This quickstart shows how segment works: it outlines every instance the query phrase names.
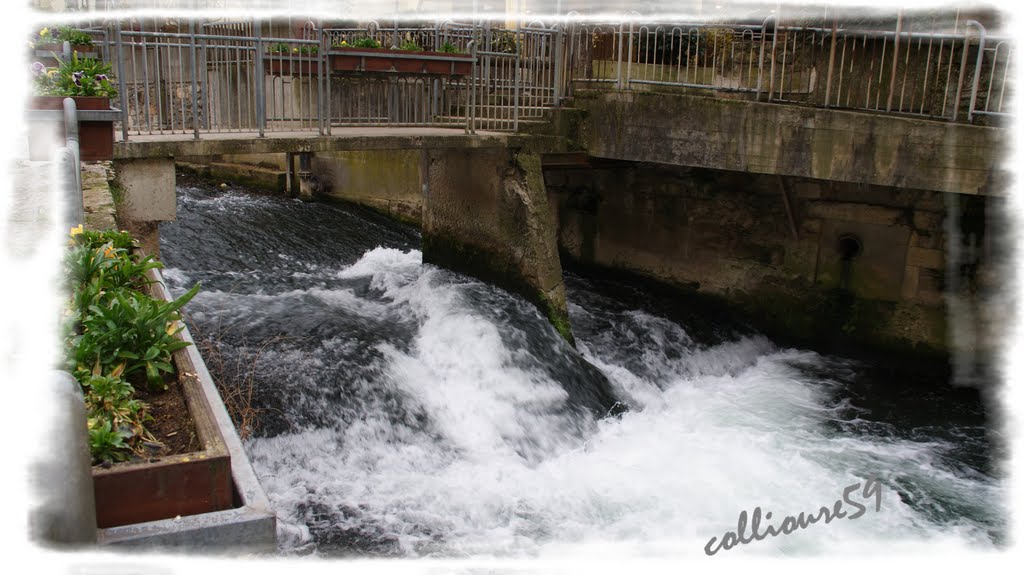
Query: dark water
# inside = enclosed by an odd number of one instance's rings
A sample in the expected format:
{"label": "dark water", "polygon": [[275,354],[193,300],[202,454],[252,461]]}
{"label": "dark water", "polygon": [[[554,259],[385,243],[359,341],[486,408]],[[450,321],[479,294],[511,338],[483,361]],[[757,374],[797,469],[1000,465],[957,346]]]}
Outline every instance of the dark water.
{"label": "dark water", "polygon": [[993,430],[977,392],[949,387],[945,371],[900,373],[887,366],[780,347],[719,310],[652,296],[634,285],[571,274],[565,277],[577,350],[566,344],[529,303],[484,283],[421,262],[418,231],[357,208],[281,199],[197,184],[179,188],[178,222],[162,225],[162,251],[172,292],[202,281],[203,290],[186,309],[193,336],[213,349],[212,371],[237,382],[253,378],[252,406],[262,411],[246,447],[279,517],[282,552],[356,556],[545,557],[594,549],[624,557],[702,555],[706,540],[735,528],[738,512],[759,506],[781,517],[831,506],[849,484],[877,478],[884,487],[880,511],[736,548],[731,553],[796,554],[964,545],[994,547],[1005,541],[1005,486],[994,465]]}

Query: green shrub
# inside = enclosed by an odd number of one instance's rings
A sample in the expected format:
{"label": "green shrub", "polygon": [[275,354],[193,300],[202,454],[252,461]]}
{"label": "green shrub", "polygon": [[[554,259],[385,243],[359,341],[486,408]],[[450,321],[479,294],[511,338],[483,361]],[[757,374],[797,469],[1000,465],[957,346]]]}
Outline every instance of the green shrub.
{"label": "green shrub", "polygon": [[145,428],[146,406],[134,396],[133,379],[155,390],[165,389],[164,376],[174,371],[171,362],[172,353],[190,344],[176,336],[183,328],[179,310],[198,293],[198,284],[181,297],[169,302],[153,298],[143,293],[147,283],[145,272],[163,267],[151,257],[140,258],[133,250],[138,244],[125,232],[108,231],[102,232],[82,231],[80,227],[72,231],[71,245],[65,258],[65,276],[70,293],[65,319],[65,365],[82,386],[88,411],[90,442],[94,462],[123,461],[139,450],[142,441],[155,441]]}

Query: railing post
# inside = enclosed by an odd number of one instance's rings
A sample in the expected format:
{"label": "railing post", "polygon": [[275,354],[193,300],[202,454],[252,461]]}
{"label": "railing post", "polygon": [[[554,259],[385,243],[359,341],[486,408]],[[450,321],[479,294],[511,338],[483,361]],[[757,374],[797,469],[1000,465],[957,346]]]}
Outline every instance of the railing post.
{"label": "railing post", "polygon": [[886,112],[891,112],[893,95],[896,82],[901,32],[903,23],[903,11],[900,9],[897,16],[896,31],[895,33],[892,66],[889,90],[887,99]]}
{"label": "railing post", "polygon": [[763,85],[763,64],[765,48],[765,39],[768,28],[767,28],[769,20],[773,21],[773,65],[774,63],[774,41],[775,35],[774,31],[776,22],[775,15],[770,15],[763,21],[762,28],[761,43],[758,62],[758,71],[756,91],[756,99],[760,101],[760,95]]}
{"label": "railing post", "polygon": [[115,34],[116,56],[119,93],[121,108],[122,137],[123,141],[128,141],[129,125],[129,120],[128,99],[124,67],[125,58],[121,30],[121,19],[116,20]]}
{"label": "railing post", "polygon": [[317,110],[318,124],[318,133],[322,136],[326,134],[325,125],[324,110],[325,106],[324,101],[324,79],[325,71],[324,60],[326,57],[326,51],[324,47],[323,21],[319,21],[317,29],[318,53],[317,61],[318,75],[317,87],[318,86]]}
{"label": "railing post", "polygon": [[622,90],[622,79],[621,66],[622,68],[623,33],[624,23],[620,21],[618,36],[616,74],[616,88]]}
{"label": "railing post", "polygon": [[82,223],[84,219],[84,210],[81,189],[81,182],[79,132],[76,103],[71,97],[63,99],[63,106],[65,130],[65,146],[71,159],[61,157],[61,166],[64,170],[65,184],[64,208],[72,227]]}
{"label": "railing post", "polygon": [[195,140],[199,140],[199,122],[198,93],[198,84],[197,80],[198,74],[197,49],[196,42],[195,21],[191,17],[189,20],[190,44],[191,86],[192,117],[193,127],[193,136]]}
{"label": "railing post", "polygon": [[258,132],[258,136],[261,138],[265,137],[266,119],[266,84],[263,60],[264,48],[263,50],[262,27],[262,21],[254,17],[253,26],[255,34],[254,76],[253,81],[256,100],[256,116]]}
{"label": "railing post", "polygon": [[322,81],[325,85],[325,95],[324,110],[326,129],[326,133],[329,137],[332,133],[332,91],[331,74],[329,74],[329,57],[328,52],[331,47],[330,45],[331,41],[329,36],[322,47],[321,45],[318,61],[318,69],[321,73]]}
{"label": "railing post", "polygon": [[69,41],[65,40],[62,45],[62,50],[63,56],[65,63],[71,59],[72,55],[71,45]]}
{"label": "railing post", "polygon": [[467,43],[467,48],[472,58],[471,73],[469,83],[469,92],[467,95],[467,107],[466,134],[475,134],[475,99],[477,80],[477,51],[476,40],[472,39]]}
{"label": "railing post", "polygon": [[564,28],[564,24],[560,24],[557,29],[557,34],[554,39],[554,56],[553,60],[554,70],[554,86],[553,95],[554,105],[559,106],[561,102],[563,71],[563,59],[566,51],[562,45],[565,39]]}
{"label": "railing post", "polygon": [[828,68],[826,84],[825,100],[824,103],[826,107],[830,105],[830,97],[831,93],[834,68],[834,58],[836,50],[837,40],[837,18],[834,17],[832,26],[830,47]]}
{"label": "railing post", "polygon": [[632,18],[630,18],[629,27],[629,35],[626,67],[626,74],[624,82],[624,88],[629,90],[631,77],[631,68],[633,53],[633,45],[632,40],[634,28],[634,22]]}
{"label": "railing post", "polygon": [[[972,122],[976,103],[977,93],[979,86],[981,70],[985,46],[986,36],[986,31],[983,25],[978,22],[972,20],[967,23],[967,26],[974,25],[978,27],[979,31],[979,43],[973,80],[970,102],[968,112],[968,123]],[[995,64],[991,73],[995,74]]]}
{"label": "railing post", "polygon": [[772,100],[774,88],[774,73],[776,58],[777,39],[779,32],[779,22],[776,16],[774,20],[772,46],[770,58],[771,59],[769,79],[768,101]]}
{"label": "railing post", "polygon": [[[512,79],[514,87],[513,102],[513,132],[518,132],[519,108],[519,100],[521,77],[520,70],[521,60],[519,48],[517,47],[514,63],[514,67],[512,75]],[[520,46],[523,42],[522,37],[520,37]]]}

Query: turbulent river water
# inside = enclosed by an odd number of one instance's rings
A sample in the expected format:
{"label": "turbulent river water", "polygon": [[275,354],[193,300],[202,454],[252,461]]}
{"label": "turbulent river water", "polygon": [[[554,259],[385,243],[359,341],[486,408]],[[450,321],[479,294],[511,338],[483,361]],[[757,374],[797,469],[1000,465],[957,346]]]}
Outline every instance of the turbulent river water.
{"label": "turbulent river water", "polygon": [[726,554],[791,555],[966,546],[972,548],[1002,547],[1006,538],[1006,481],[999,472],[998,433],[976,391],[949,387],[942,374],[900,373],[885,366],[783,347],[730,319],[727,313],[655,297],[627,284],[566,273],[575,349],[560,338],[530,303],[479,281],[422,262],[417,231],[362,209],[265,196],[193,182],[179,186],[178,221],[161,225],[165,277],[176,294],[201,281],[203,290],[186,308],[187,320],[214,374],[241,384],[261,416],[244,444],[278,517],[281,552],[328,556],[555,557],[595,552],[617,557],[702,556],[708,539],[736,530],[739,514],[760,507],[778,528],[784,517],[835,505],[847,486],[877,479],[882,502],[848,495],[868,508],[861,516],[847,503],[848,516],[733,548]]}

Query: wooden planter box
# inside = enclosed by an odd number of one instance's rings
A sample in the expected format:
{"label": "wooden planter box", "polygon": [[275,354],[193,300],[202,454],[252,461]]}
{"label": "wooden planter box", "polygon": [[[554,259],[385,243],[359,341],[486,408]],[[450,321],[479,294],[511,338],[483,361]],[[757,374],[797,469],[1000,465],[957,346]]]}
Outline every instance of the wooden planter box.
{"label": "wooden planter box", "polygon": [[319,76],[318,65],[318,58],[306,56],[295,57],[285,54],[280,56],[271,54],[264,56],[264,69],[266,74],[278,76]]}
{"label": "wooden planter box", "polygon": [[473,60],[472,56],[428,51],[416,52],[385,49],[357,48],[333,48],[329,56],[330,68],[332,72],[392,72],[408,74],[421,74],[462,76],[471,74]]}
{"label": "wooden planter box", "polygon": [[[209,404],[202,391],[195,366],[184,349],[173,353],[173,360],[197,438],[202,446],[202,450],[182,455],[165,456],[156,461],[118,463],[107,468],[93,467],[93,476],[97,523],[99,529],[225,510],[236,507],[232,480],[230,456]],[[158,277],[151,269],[146,275],[152,281],[156,281]],[[154,297],[167,297],[163,290],[153,292]]]}
{"label": "wooden planter box", "polygon": [[[114,135],[113,120],[108,121],[79,121],[79,140],[80,156],[82,161],[99,161],[112,159]],[[58,122],[34,123],[30,126],[29,139],[30,160],[48,160],[53,150],[54,142],[64,143],[65,133],[64,121]],[[78,110],[110,110],[109,97],[72,97]],[[37,110],[63,110],[63,96],[35,96],[30,101],[30,108]]]}

